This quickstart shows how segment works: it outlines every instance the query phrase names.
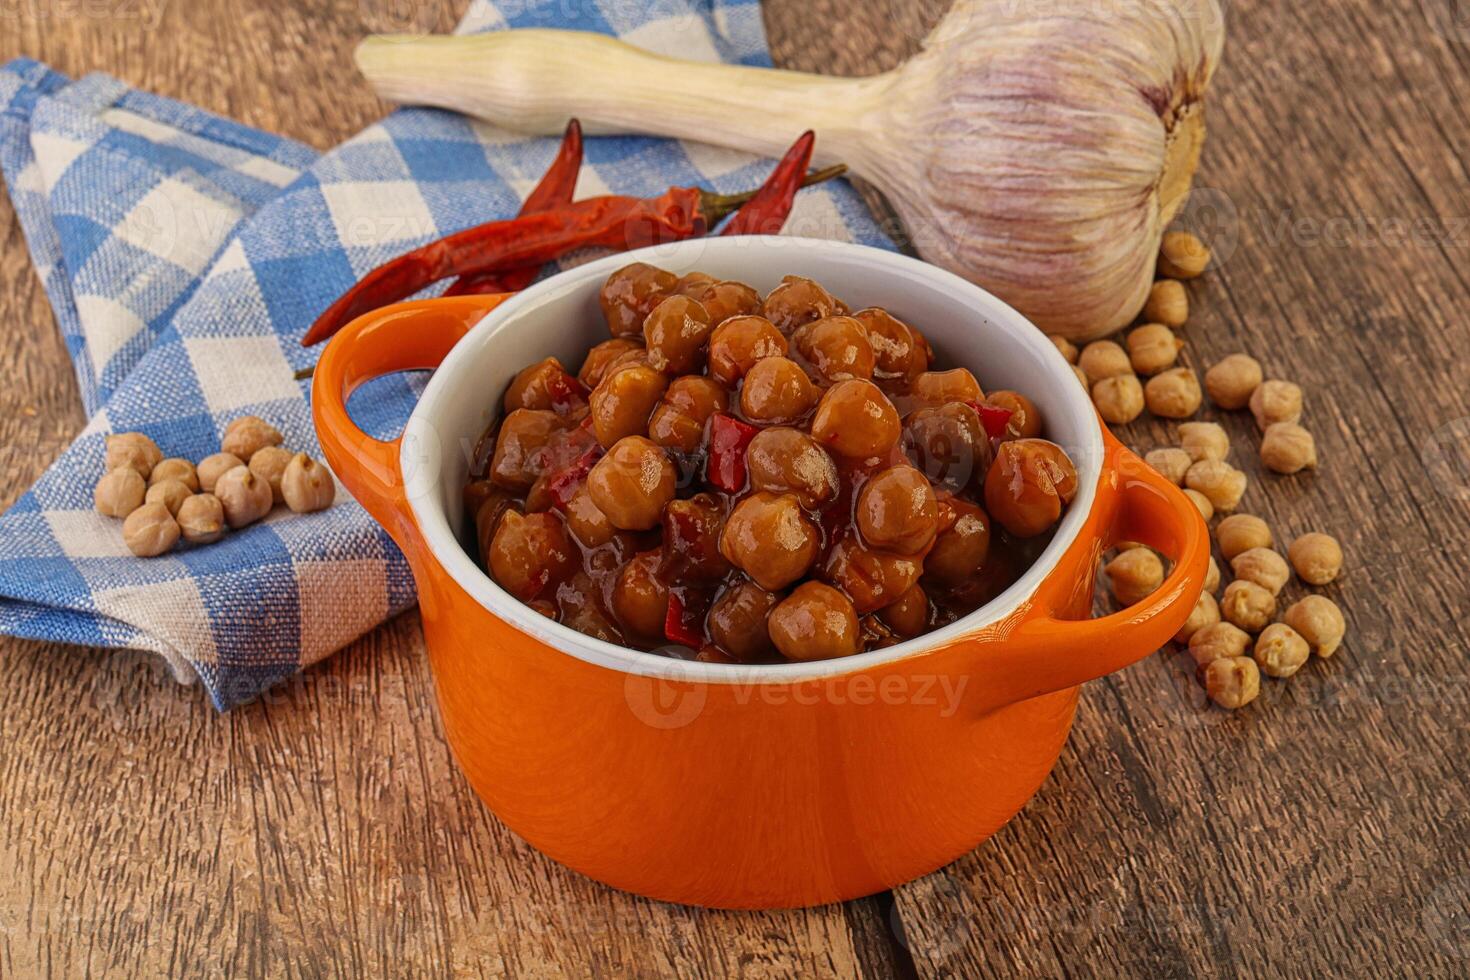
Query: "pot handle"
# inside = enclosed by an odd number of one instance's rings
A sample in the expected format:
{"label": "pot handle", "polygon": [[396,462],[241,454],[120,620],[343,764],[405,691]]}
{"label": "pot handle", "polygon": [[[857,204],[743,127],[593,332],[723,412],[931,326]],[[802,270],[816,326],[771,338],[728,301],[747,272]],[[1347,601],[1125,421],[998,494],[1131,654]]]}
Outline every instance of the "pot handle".
{"label": "pot handle", "polygon": [[[1041,586],[1003,643],[983,645],[976,673],[984,675],[979,688],[982,711],[1071,687],[1127,667],[1167,643],[1189,617],[1202,591],[1210,555],[1209,531],[1199,511],[1180,489],[1122,445],[1104,427],[1105,463],[1097,503],[1081,540],[1096,542],[1087,547],[1070,550]],[[1130,607],[1097,619],[1062,619],[1058,614],[1071,610],[1084,615],[1091,605],[1095,565],[1103,551],[1122,540],[1137,540],[1165,554],[1175,565],[1154,593]]]}
{"label": "pot handle", "polygon": [[312,392],[313,417],[322,451],[332,470],[363,507],[406,550],[415,526],[408,507],[400,465],[401,437],[386,442],[369,436],[352,421],[347,410],[347,399],[360,385],[375,378],[400,371],[436,368],[463,335],[511,294],[446,297],[395,304],[367,313],[349,323],[333,337],[321,355],[314,373]]}

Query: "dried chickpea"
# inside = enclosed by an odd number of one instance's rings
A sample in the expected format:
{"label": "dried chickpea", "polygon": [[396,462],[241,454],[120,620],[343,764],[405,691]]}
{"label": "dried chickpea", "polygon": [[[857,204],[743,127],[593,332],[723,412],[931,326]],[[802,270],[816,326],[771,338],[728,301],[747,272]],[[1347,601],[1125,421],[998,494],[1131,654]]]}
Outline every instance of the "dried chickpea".
{"label": "dried chickpea", "polygon": [[198,493],[190,496],[183,501],[175,516],[185,541],[196,544],[212,543],[223,537],[225,524],[224,512],[220,501],[211,493]]}
{"label": "dried chickpea", "polygon": [[1188,499],[1193,503],[1200,512],[1203,518],[1207,523],[1214,515],[1214,508],[1209,497],[1203,493],[1192,488],[1186,488],[1183,492]]}
{"label": "dried chickpea", "polygon": [[675,496],[676,478],[674,468],[663,449],[644,436],[631,435],[618,440],[592,468],[587,477],[586,484],[593,501],[615,527],[624,530],[648,530],[658,523],[664,507]]}
{"label": "dried chickpea", "polygon": [[886,452],[898,443],[902,430],[897,410],[879,388],[870,381],[848,380],[833,385],[821,398],[811,422],[811,435],[819,442],[843,456],[855,459],[876,457]]}
{"label": "dried chickpea", "polygon": [[1230,446],[1229,436],[1221,426],[1213,422],[1185,422],[1178,427],[1181,448],[1187,453],[1192,461],[1207,459],[1224,460],[1228,457]]}
{"label": "dried chickpea", "polygon": [[1184,343],[1171,329],[1162,324],[1153,323],[1139,326],[1127,335],[1128,352],[1132,369],[1139,374],[1153,375],[1173,366]]}
{"label": "dried chickpea", "polygon": [[135,467],[125,465],[109,471],[99,480],[94,489],[94,504],[97,511],[103,515],[118,518],[125,518],[144,504],[147,487],[143,477]]}
{"label": "dried chickpea", "polygon": [[1297,672],[1309,659],[1310,651],[1307,642],[1290,626],[1278,622],[1267,626],[1257,639],[1252,656],[1263,672],[1272,677],[1287,678]]}
{"label": "dried chickpea", "polygon": [[1079,350],[1068,338],[1057,334],[1048,334],[1048,338],[1069,364],[1076,365],[1079,357]]}
{"label": "dried chickpea", "polygon": [[1145,462],[1162,475],[1176,485],[1182,485],[1186,473],[1194,461],[1185,450],[1173,447],[1164,447],[1149,451],[1145,457]]}
{"label": "dried chickpea", "polygon": [[752,421],[765,424],[790,424],[804,417],[821,395],[801,367],[787,357],[767,357],[757,362],[747,372],[740,390],[740,407],[744,415]]}
{"label": "dried chickpea", "polygon": [[1263,378],[1262,368],[1257,360],[1243,353],[1234,353],[1218,361],[1206,371],[1204,379],[1205,388],[1216,405],[1227,410],[1238,410],[1246,407],[1256,389],[1261,385]]}
{"label": "dried chickpea", "polygon": [[1204,585],[1204,591],[1213,595],[1219,590],[1222,578],[1219,566],[1214,557],[1212,555],[1209,559]]}
{"label": "dried chickpea", "polygon": [[1225,559],[1230,562],[1237,556],[1252,549],[1269,549],[1274,547],[1273,535],[1265,521],[1253,514],[1231,514],[1222,520],[1216,529],[1216,538]]}
{"label": "dried chickpea", "polygon": [[1158,274],[1178,279],[1192,279],[1202,274],[1208,265],[1211,257],[1210,249],[1194,235],[1185,231],[1166,232],[1162,240],[1157,265]]}
{"label": "dried chickpea", "polygon": [[168,479],[151,484],[145,495],[145,504],[163,503],[171,515],[176,517],[183,502],[191,496],[192,492],[187,485],[181,481],[173,479]]}
{"label": "dried chickpea", "polygon": [[883,470],[865,482],[856,500],[855,519],[864,542],[871,548],[891,551],[906,555],[916,554],[926,548],[934,541],[939,522],[938,505],[932,486],[920,471],[906,463]]}
{"label": "dried chickpea", "polygon": [[145,479],[150,475],[152,470],[163,458],[161,451],[151,438],[139,432],[130,432],[111,435],[106,438],[105,443],[106,448],[105,469],[111,471],[125,466],[134,469]]}
{"label": "dried chickpea", "polygon": [[838,315],[823,318],[804,325],[792,333],[791,341],[801,356],[823,382],[830,383],[851,379],[871,379],[875,368],[875,356],[867,330],[861,322],[850,316]]}
{"label": "dried chickpea", "polygon": [[1132,605],[1141,601],[1156,590],[1164,580],[1164,568],[1160,559],[1152,550],[1145,547],[1127,550],[1115,557],[1104,567],[1114,596],[1121,605]]}
{"label": "dried chickpea", "polygon": [[148,477],[149,486],[168,480],[176,480],[184,484],[191,493],[199,490],[200,486],[195,467],[191,462],[182,458],[166,458],[155,464]]}
{"label": "dried chickpea", "polygon": [[253,474],[247,467],[241,465],[220,476],[216,482],[214,494],[220,501],[229,527],[236,529],[244,527],[265,516],[270,511],[272,504],[271,490],[267,482]]}
{"label": "dried chickpea", "polygon": [[1335,538],[1319,532],[1311,532],[1301,535],[1292,541],[1288,549],[1288,556],[1299,577],[1309,584],[1321,586],[1329,583],[1337,577],[1343,562],[1343,552]]}
{"label": "dried chickpea", "polygon": [[[628,364],[609,368],[601,383],[590,393],[589,402],[593,430],[600,444],[607,448],[626,437],[645,433],[651,415],[666,391],[669,381],[668,376],[649,365]],[[554,417],[543,421],[543,425],[559,425]],[[507,423],[522,412],[532,410],[520,410],[507,417]]]}
{"label": "dried chickpea", "polygon": [[1049,530],[1060,518],[1062,506],[1071,502],[1077,492],[1077,474],[1073,464],[1061,447],[1045,440],[1027,439],[1002,443],[986,476],[984,486],[986,512],[1016,537],[1031,537]]}
{"label": "dried chickpea", "polygon": [[1210,592],[1206,591],[1201,594],[1188,618],[1174,637],[1175,642],[1187,644],[1196,633],[1205,628],[1220,623],[1220,610],[1215,598]]}
{"label": "dried chickpea", "polygon": [[1093,385],[1106,378],[1133,374],[1132,364],[1127,353],[1121,345],[1111,340],[1098,340],[1087,344],[1081,351],[1077,363]]}
{"label": "dried chickpea", "polygon": [[777,495],[762,490],[745,498],[733,509],[720,536],[720,552],[765,590],[776,591],[802,578],[817,558],[821,542],[820,532],[804,514],[796,497],[789,494]]}
{"label": "dried chickpea", "polygon": [[196,467],[196,472],[199,482],[201,491],[212,494],[219,476],[238,466],[244,465],[245,461],[231,453],[219,452],[204,458]]}
{"label": "dried chickpea", "polygon": [[1248,632],[1258,632],[1271,622],[1277,610],[1276,597],[1269,590],[1254,582],[1238,578],[1227,585],[1220,601],[1221,614],[1225,620]]}
{"label": "dried chickpea", "polygon": [[1262,382],[1251,394],[1248,403],[1257,425],[1263,432],[1272,425],[1281,422],[1299,422],[1302,413],[1303,397],[1301,388],[1294,383],[1272,379]]}
{"label": "dried chickpea", "polygon": [[247,465],[251,471],[261,478],[266,480],[271,487],[274,503],[284,503],[281,487],[281,480],[293,457],[290,451],[278,446],[269,446],[257,451],[250,459]]}
{"label": "dried chickpea", "polygon": [[769,633],[778,650],[788,659],[802,661],[828,659],[850,655],[859,651],[862,643],[857,616],[851,603],[840,591],[820,582],[809,581],[802,584],[770,611],[768,622]]}
{"label": "dried chickpea", "polygon": [[643,324],[643,334],[650,365],[655,369],[673,375],[687,374],[703,364],[705,345],[713,329],[710,313],[698,302],[685,296],[674,295],[662,300],[648,315]]}
{"label": "dried chickpea", "polygon": [[1159,323],[1176,330],[1184,326],[1188,318],[1189,308],[1187,295],[1182,283],[1172,279],[1161,279],[1153,284],[1142,311],[1142,316],[1146,321]]}
{"label": "dried chickpea", "polygon": [[1121,374],[1099,380],[1092,386],[1091,397],[1100,416],[1110,424],[1120,425],[1130,423],[1141,414],[1145,405],[1144,390],[1137,377],[1131,374]]}
{"label": "dried chickpea", "polygon": [[1188,642],[1188,651],[1197,665],[1202,666],[1215,659],[1243,656],[1250,649],[1252,641],[1250,635],[1229,622],[1221,621],[1214,624],[1205,626],[1194,633]]}
{"label": "dried chickpea", "polygon": [[1203,397],[1197,376],[1191,368],[1177,367],[1162,372],[1149,379],[1144,389],[1145,399],[1149,412],[1162,417],[1180,419],[1192,416],[1199,410]]}
{"label": "dried chickpea", "polygon": [[335,480],[327,467],[303,453],[297,453],[291,459],[281,477],[282,499],[294,513],[309,513],[324,510],[332,504],[335,498]]}
{"label": "dried chickpea", "polygon": [[1186,486],[1203,494],[1209,498],[1214,510],[1228,512],[1234,510],[1245,491],[1248,482],[1245,474],[1224,461],[1206,459],[1193,463],[1185,477]]}
{"label": "dried chickpea", "polygon": [[180,537],[180,528],[164,503],[147,503],[135,510],[124,520],[123,531],[124,540],[129,550],[139,557],[154,557],[172,549]]}
{"label": "dried chickpea", "polygon": [[1237,555],[1230,563],[1236,579],[1252,582],[1270,591],[1273,596],[1278,596],[1290,577],[1290,569],[1282,556],[1270,548],[1260,547],[1250,549]]}
{"label": "dried chickpea", "polygon": [[280,445],[283,440],[282,434],[268,423],[256,416],[242,416],[231,421],[226,427],[221,443],[222,450],[244,460],[249,460],[258,450],[267,446]]}
{"label": "dried chickpea", "polygon": [[1308,595],[1298,601],[1289,608],[1283,618],[1284,622],[1302,636],[1317,655],[1324,658],[1332,656],[1337,650],[1345,634],[1346,624],[1342,612],[1332,600],[1320,595]]}
{"label": "dried chickpea", "polygon": [[1295,422],[1278,422],[1267,427],[1260,448],[1260,458],[1267,468],[1277,473],[1289,475],[1306,468],[1316,468],[1317,456],[1314,438],[1308,430]]}
{"label": "dried chickpea", "polygon": [[1209,698],[1224,708],[1238,709],[1254,700],[1259,694],[1260,672],[1256,662],[1246,656],[1214,659],[1203,668],[1204,685]]}

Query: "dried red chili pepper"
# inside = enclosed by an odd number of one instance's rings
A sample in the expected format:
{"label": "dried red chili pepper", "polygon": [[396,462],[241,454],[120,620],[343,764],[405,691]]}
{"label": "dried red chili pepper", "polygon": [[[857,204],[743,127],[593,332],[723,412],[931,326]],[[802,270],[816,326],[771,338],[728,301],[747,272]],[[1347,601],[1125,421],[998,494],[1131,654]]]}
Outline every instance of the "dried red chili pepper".
{"label": "dried red chili pepper", "polygon": [[717,413],[710,418],[706,477],[709,482],[728,493],[738,493],[744,488],[746,481],[746,449],[761,429],[723,413]]}
{"label": "dried red chili pepper", "polygon": [[815,137],[813,131],[809,130],[801,135],[781,159],[771,173],[752,198],[741,207],[719,233],[722,236],[752,234],[778,234],[792,209],[796,192],[802,185],[812,155]]}
{"label": "dried red chili pepper", "polygon": [[[521,215],[533,214],[571,203],[583,159],[583,143],[579,120],[572,119],[568,124],[556,156],[538,184],[527,197],[519,213]],[[529,266],[505,272],[492,272],[461,277],[446,290],[445,295],[489,294],[518,291],[533,282],[540,268]]]}

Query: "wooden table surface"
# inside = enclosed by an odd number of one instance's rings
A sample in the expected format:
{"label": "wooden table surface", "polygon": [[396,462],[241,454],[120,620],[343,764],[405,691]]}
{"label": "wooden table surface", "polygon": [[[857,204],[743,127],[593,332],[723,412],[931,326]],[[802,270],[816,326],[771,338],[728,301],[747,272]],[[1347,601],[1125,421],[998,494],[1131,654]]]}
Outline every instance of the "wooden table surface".
{"label": "wooden table surface", "polygon": [[[1304,386],[1324,465],[1313,476],[1254,479],[1244,505],[1287,535],[1318,527],[1338,534],[1350,554],[1345,577],[1326,591],[1346,608],[1351,634],[1343,653],[1285,682],[1266,682],[1259,702],[1235,714],[1206,707],[1175,650],[1085,688],[1071,744],[1034,801],[986,845],[938,873],[871,900],[796,912],[732,914],[665,906],[613,892],[552,864],[500,827],[454,769],[436,716],[417,615],[407,614],[255,704],[219,717],[197,688],[179,688],[146,656],[4,640],[0,701],[0,976],[205,974],[386,976],[467,974],[1160,976],[1386,974],[1445,976],[1470,972],[1470,796],[1467,792],[1467,502],[1470,498],[1470,290],[1467,286],[1470,21],[1455,2],[1305,4],[1232,1],[1226,59],[1209,100],[1210,133],[1195,201],[1215,204],[1209,234],[1223,261],[1191,287],[1190,360],[1197,365],[1242,348]],[[29,0],[0,8],[0,58],[27,53],[74,75],[95,70],[327,148],[384,112],[350,70],[350,46],[370,28],[449,29],[457,12],[427,1]],[[15,500],[83,425],[75,385],[11,209],[0,203],[0,312],[9,382],[0,387],[0,504]],[[769,0],[764,13],[780,63],[815,70],[860,74],[897,63],[945,3]],[[1124,438],[1145,449],[1166,432],[1135,423]],[[1223,421],[1248,446],[1249,427],[1238,415]]]}

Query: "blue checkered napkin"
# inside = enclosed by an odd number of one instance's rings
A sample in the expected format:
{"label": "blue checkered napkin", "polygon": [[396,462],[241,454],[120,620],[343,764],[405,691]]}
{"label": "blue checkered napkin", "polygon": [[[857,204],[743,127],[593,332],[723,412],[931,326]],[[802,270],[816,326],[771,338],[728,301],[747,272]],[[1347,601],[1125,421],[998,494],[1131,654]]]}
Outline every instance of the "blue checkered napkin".
{"label": "blue checkered napkin", "polygon": [[[219,708],[228,708],[344,645],[413,602],[413,585],[402,555],[346,492],[324,513],[296,515],[283,511],[218,543],[143,561],[126,552],[118,522],[95,514],[90,495],[102,471],[106,433],[139,430],[152,436],[167,455],[199,459],[217,450],[225,423],[244,414],[260,414],[283,431],[288,446],[319,455],[306,400],[308,385],[291,377],[316,359],[297,342],[314,317],[365,272],[398,253],[456,229],[512,214],[554,156],[556,140],[520,138],[452,114],[428,110],[400,110],[322,157],[302,146],[96,76],[73,82],[32,61],[16,61],[0,69],[0,167],[71,354],[90,421],[78,439],[0,520],[0,632],[54,641],[151,650],[165,657],[181,679],[201,678]],[[499,7],[476,0],[461,30],[562,26],[618,34],[654,51],[768,65],[757,3],[726,0],[665,0],[653,6],[614,0],[516,0]],[[727,192],[756,185],[770,162],[699,144],[631,137],[589,139],[578,194],[657,194],[671,184],[699,184]],[[851,188],[837,184],[803,192],[787,228],[795,232],[889,246]],[[353,415],[369,433],[395,434],[417,397],[422,380],[407,375],[374,382],[353,398]]]}

